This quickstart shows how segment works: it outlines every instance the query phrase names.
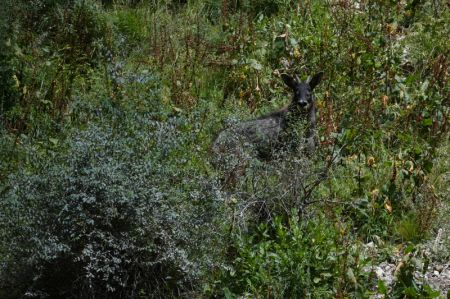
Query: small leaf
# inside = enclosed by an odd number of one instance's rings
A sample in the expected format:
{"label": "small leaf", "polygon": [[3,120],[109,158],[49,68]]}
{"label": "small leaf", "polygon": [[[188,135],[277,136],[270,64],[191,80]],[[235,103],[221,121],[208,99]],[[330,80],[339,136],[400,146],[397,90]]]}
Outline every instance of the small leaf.
{"label": "small leaf", "polygon": [[414,251],[414,246],[411,244],[409,245],[405,248],[404,253],[406,254],[410,253]]}
{"label": "small leaf", "polygon": [[225,298],[228,299],[232,299],[237,297],[228,289],[230,288],[225,287],[223,290]]}
{"label": "small leaf", "polygon": [[12,76],[12,80],[13,79],[15,83],[15,87],[18,88],[20,85],[20,81],[19,81],[17,76],[15,74]]}
{"label": "small leaf", "polygon": [[426,126],[431,126],[432,124],[432,120],[431,118],[427,118],[422,120],[422,125],[428,127]]}
{"label": "small leaf", "polygon": [[374,166],[375,162],[375,158],[373,156],[369,156],[371,157],[368,157],[367,161],[367,165],[370,167]]}
{"label": "small leaf", "polygon": [[428,173],[430,173],[432,171],[433,165],[433,161],[429,160],[426,160],[423,164],[423,166],[422,166],[424,170]]}
{"label": "small leaf", "polygon": [[254,59],[249,59],[248,61],[251,67],[256,70],[260,70],[262,69],[262,65],[257,61]]}
{"label": "small leaf", "polygon": [[387,288],[383,280],[379,279],[381,280],[378,280],[378,284],[377,285],[379,292],[383,294],[387,294],[388,289]]}
{"label": "small leaf", "polygon": [[175,112],[180,113],[183,111],[182,109],[175,106],[172,106],[172,108]]}
{"label": "small leaf", "polygon": [[[440,291],[438,290],[434,290],[428,285],[424,285],[424,291],[426,292],[427,298],[439,298],[440,294]],[[450,293],[447,293],[447,298],[450,298]]]}
{"label": "small leaf", "polygon": [[427,80],[425,80],[422,85],[420,89],[421,89],[421,92],[425,92],[429,85],[429,81]]}
{"label": "small leaf", "polygon": [[392,206],[390,201],[387,197],[384,202],[384,206],[386,210],[390,213],[392,213]]}
{"label": "small leaf", "polygon": [[53,145],[57,145],[59,141],[58,139],[54,138],[49,138],[49,140]]}
{"label": "small leaf", "polygon": [[357,281],[353,271],[350,267],[347,271],[347,276],[348,278],[352,283],[356,285],[357,283]]}
{"label": "small leaf", "polygon": [[296,39],[292,38],[290,38],[289,41],[291,45],[295,47],[296,45],[297,47],[298,43]]}

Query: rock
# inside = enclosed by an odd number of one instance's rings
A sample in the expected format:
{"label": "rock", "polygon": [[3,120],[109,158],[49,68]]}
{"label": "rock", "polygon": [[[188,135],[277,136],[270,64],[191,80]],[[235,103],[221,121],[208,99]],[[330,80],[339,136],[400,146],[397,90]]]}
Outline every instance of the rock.
{"label": "rock", "polygon": [[378,279],[382,279],[384,275],[384,271],[379,267],[376,267],[375,272],[377,276]]}
{"label": "rock", "polygon": [[436,265],[435,265],[434,269],[439,272],[443,272],[442,271],[444,267],[442,265],[438,264]]}

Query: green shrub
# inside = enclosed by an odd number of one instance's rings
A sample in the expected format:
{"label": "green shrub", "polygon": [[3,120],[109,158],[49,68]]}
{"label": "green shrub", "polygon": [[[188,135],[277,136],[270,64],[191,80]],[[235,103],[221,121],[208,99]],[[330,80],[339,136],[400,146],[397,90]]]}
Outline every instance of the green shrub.
{"label": "green shrub", "polygon": [[132,10],[125,10],[115,12],[117,13],[116,18],[115,25],[116,23],[118,33],[123,35],[126,39],[126,43],[130,48],[139,44],[145,39],[146,35],[146,29],[145,16],[138,14],[138,11]]}
{"label": "green shrub", "polygon": [[[61,297],[102,297],[106,296],[135,297],[138,293],[153,297],[168,296],[179,296],[192,288],[192,284],[199,276],[199,262],[195,262],[193,255],[199,247],[195,237],[197,230],[206,233],[205,221],[213,212],[212,207],[202,210],[208,205],[203,190],[206,181],[192,172],[184,173],[181,167],[163,163],[173,155],[178,156],[178,148],[184,141],[179,136],[179,122],[175,119],[164,123],[150,120],[136,114],[128,117],[122,116],[117,127],[112,123],[101,125],[92,125],[85,130],[72,135],[67,146],[67,151],[53,154],[52,162],[39,158],[32,174],[23,169],[8,177],[8,184],[1,197],[1,216],[0,220],[2,271],[0,277],[1,297],[17,298],[23,295]],[[203,245],[207,246],[208,238],[202,238]]]}
{"label": "green shrub", "polygon": [[341,242],[346,242],[342,231],[334,224],[319,216],[315,219],[299,221],[297,217],[292,217],[288,224],[283,224],[279,217],[272,224],[260,226],[258,231],[250,235],[236,235],[228,251],[233,258],[230,265],[224,266],[220,276],[213,288],[208,287],[219,296],[225,296],[229,298],[239,297],[278,298],[332,298],[333,294],[358,291],[360,286],[365,284],[366,280],[361,270],[365,262],[358,257],[358,249],[354,248],[343,249]]}
{"label": "green shrub", "polygon": [[400,262],[397,267],[394,274],[395,276],[394,283],[390,295],[394,298],[400,298],[404,297],[409,298],[440,298],[440,292],[435,290],[424,281],[420,281],[415,276],[416,271],[423,274],[426,273],[429,263],[429,261],[426,256],[423,265],[416,258],[417,254],[416,249],[412,246],[408,246],[405,250],[405,255]]}
{"label": "green shrub", "polygon": [[13,15],[11,15],[12,10],[11,7],[12,3],[8,2],[5,3],[5,7],[0,11],[0,83],[0,113],[2,116],[0,121],[5,122],[4,116],[5,112],[9,111],[13,108],[20,98],[21,93],[20,89],[21,71],[20,73],[21,61],[19,58],[20,50],[17,45],[17,41],[18,29],[13,22]]}
{"label": "green shrub", "polygon": [[79,76],[85,75],[90,68],[98,66],[103,56],[103,49],[108,42],[107,26],[98,6],[94,1],[20,1],[14,6],[8,0],[5,10],[5,23],[0,27],[2,53],[0,59],[1,69],[0,74],[3,84],[0,106],[3,118],[3,123],[12,130],[21,132],[32,131],[38,127],[49,127],[53,129],[58,126],[67,114],[67,109],[71,100],[73,82]]}

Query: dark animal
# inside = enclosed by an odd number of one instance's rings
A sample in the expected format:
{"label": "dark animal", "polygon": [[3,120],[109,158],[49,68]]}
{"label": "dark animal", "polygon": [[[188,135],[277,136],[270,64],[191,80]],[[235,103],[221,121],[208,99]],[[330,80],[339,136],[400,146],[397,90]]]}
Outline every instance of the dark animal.
{"label": "dark animal", "polygon": [[[240,123],[233,127],[221,131],[215,140],[212,147],[215,167],[224,171],[227,182],[234,181],[237,176],[243,174],[247,161],[255,157],[265,160],[270,160],[273,156],[274,151],[281,148],[298,148],[298,145],[306,149],[307,152],[312,153],[315,147],[316,111],[313,90],[321,80],[323,73],[321,72],[303,82],[298,79],[282,73],[282,78],[285,84],[293,90],[293,96],[291,102],[282,109],[256,119]],[[296,130],[302,122],[307,124],[302,138],[297,138]]]}

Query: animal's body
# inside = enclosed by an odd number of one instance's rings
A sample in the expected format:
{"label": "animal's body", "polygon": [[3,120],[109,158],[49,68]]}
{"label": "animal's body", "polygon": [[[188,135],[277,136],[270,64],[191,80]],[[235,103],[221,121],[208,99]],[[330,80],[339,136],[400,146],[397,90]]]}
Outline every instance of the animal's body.
{"label": "animal's body", "polygon": [[[235,126],[221,131],[215,140],[212,147],[214,158],[214,163],[216,167],[225,171],[226,180],[234,180],[236,176],[242,174],[249,159],[256,158],[267,160],[271,159],[275,150],[282,148],[295,148],[299,141],[308,152],[314,151],[315,145],[316,109],[312,92],[314,88],[321,80],[322,72],[304,82],[284,74],[282,76],[283,80],[287,86],[291,88],[294,94],[291,103],[280,110],[274,112],[256,119],[239,123]],[[300,123],[306,124],[303,134],[299,139],[296,133],[296,128],[298,128]]]}

